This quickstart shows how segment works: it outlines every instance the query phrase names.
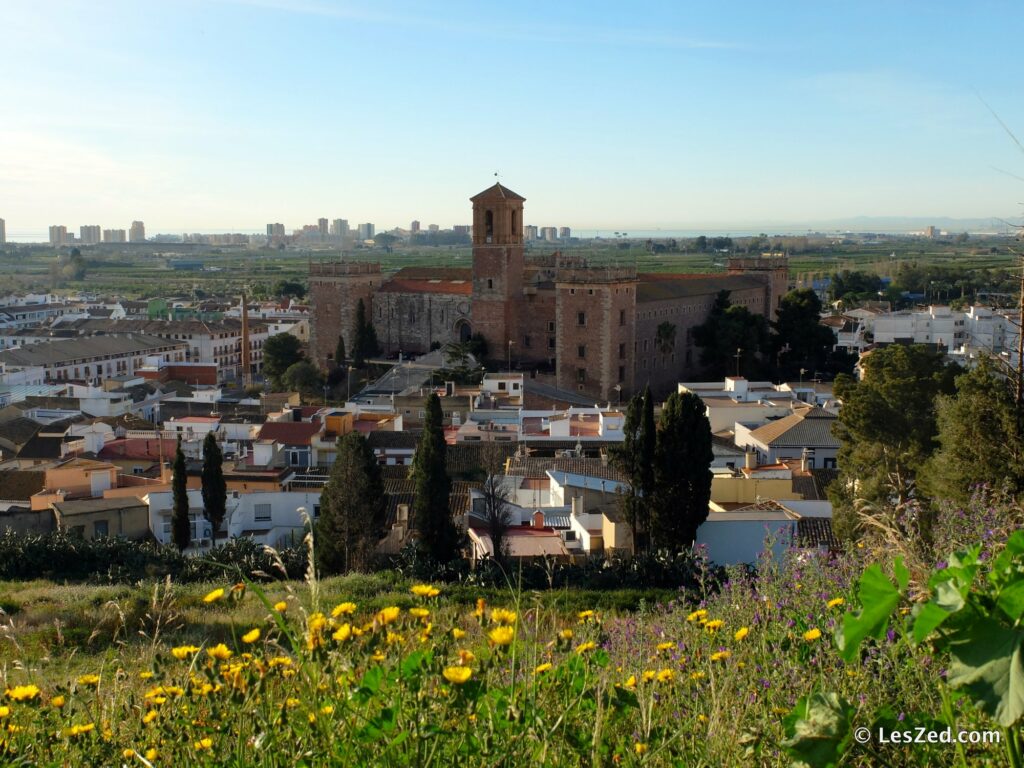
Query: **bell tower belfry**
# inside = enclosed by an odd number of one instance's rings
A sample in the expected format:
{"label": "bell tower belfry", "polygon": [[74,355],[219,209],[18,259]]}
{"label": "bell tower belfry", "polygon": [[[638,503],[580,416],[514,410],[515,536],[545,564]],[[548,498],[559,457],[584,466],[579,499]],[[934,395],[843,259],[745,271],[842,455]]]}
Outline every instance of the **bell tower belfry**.
{"label": "bell tower belfry", "polygon": [[471,322],[473,332],[482,334],[487,343],[489,358],[500,359],[507,357],[509,342],[517,339],[516,306],[522,296],[524,264],[523,229],[523,205],[526,199],[497,183],[470,199],[473,204],[473,280]]}

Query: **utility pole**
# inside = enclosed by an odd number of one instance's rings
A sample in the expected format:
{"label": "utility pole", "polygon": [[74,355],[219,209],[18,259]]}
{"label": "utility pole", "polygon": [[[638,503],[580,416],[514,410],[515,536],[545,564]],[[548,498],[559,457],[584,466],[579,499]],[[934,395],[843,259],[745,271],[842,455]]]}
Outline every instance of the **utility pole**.
{"label": "utility pole", "polygon": [[740,375],[740,368],[742,353],[743,352],[742,348],[738,348],[734,356],[736,363],[736,375],[737,379]]}

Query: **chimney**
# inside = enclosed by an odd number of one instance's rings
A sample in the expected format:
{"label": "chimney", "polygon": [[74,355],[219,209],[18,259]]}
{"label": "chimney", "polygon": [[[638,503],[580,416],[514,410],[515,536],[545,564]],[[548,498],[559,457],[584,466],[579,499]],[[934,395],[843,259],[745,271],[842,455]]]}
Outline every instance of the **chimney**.
{"label": "chimney", "polygon": [[800,462],[800,468],[801,472],[807,472],[809,468],[808,454],[808,450],[805,448],[802,452]]}
{"label": "chimney", "polygon": [[745,451],[745,458],[744,465],[745,469],[752,469],[756,468],[756,454],[750,450]]}

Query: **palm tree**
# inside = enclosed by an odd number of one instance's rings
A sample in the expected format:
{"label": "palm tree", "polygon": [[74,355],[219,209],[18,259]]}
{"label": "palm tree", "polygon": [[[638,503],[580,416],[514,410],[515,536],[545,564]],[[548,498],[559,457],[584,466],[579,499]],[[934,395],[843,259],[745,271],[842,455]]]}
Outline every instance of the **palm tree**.
{"label": "palm tree", "polygon": [[656,345],[661,353],[666,355],[672,353],[674,350],[676,335],[676,326],[668,321],[662,323],[657,327],[656,338]]}

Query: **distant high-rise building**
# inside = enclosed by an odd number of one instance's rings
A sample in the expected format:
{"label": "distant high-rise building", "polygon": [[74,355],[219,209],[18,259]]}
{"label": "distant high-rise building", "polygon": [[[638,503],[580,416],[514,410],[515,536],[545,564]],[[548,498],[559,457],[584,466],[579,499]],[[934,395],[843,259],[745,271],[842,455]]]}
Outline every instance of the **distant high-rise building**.
{"label": "distant high-rise building", "polygon": [[524,228],[524,239],[527,241],[536,241],[538,238],[538,227],[533,225],[525,225]]}
{"label": "distant high-rise building", "polygon": [[267,223],[267,236],[272,238],[275,237],[285,237],[285,226],[281,223]]}
{"label": "distant high-rise building", "polygon": [[0,244],[4,244],[6,241],[6,236],[5,223],[4,219],[0,218]]}
{"label": "distant high-rise building", "polygon": [[435,224],[429,224],[428,227],[428,231],[432,233],[436,233],[440,231],[439,225]]}
{"label": "distant high-rise building", "polygon": [[368,240],[373,239],[375,232],[374,224],[370,223],[361,223],[358,227],[359,238],[362,240]]}
{"label": "distant high-rise building", "polygon": [[94,245],[101,242],[101,229],[99,225],[84,225],[80,227],[80,239],[83,245]]}
{"label": "distant high-rise building", "polygon": [[571,238],[571,231],[570,227],[560,227],[558,233],[559,239],[563,240],[567,240]]}
{"label": "distant high-rise building", "polygon": [[141,243],[146,241],[144,223],[141,221],[133,221],[129,233],[129,242],[136,243]]}
{"label": "distant high-rise building", "polygon": [[544,227],[540,229],[540,238],[549,242],[553,242],[557,240],[557,227]]}
{"label": "distant high-rise building", "polygon": [[466,235],[468,236],[471,232],[471,225],[453,225],[453,233],[457,235]]}
{"label": "distant high-rise building", "polygon": [[331,234],[338,237],[347,237],[349,233],[349,225],[347,220],[338,218],[333,221],[331,227]]}
{"label": "distant high-rise building", "polygon": [[318,218],[318,228],[319,232],[322,237],[326,237],[329,233],[329,223],[327,218]]}
{"label": "distant high-rise building", "polygon": [[931,239],[937,238],[941,234],[938,228],[934,226],[927,226],[924,232],[924,236]]}
{"label": "distant high-rise building", "polygon": [[125,229],[108,229],[103,231],[103,243],[124,243],[127,241]]}
{"label": "distant high-rise building", "polygon": [[49,241],[51,245],[58,246],[62,246],[68,244],[68,238],[66,226],[60,225],[51,225],[49,228]]}
{"label": "distant high-rise building", "polygon": [[420,228],[421,226],[420,221],[416,220],[412,220],[410,227],[410,233],[416,233],[420,232]]}

